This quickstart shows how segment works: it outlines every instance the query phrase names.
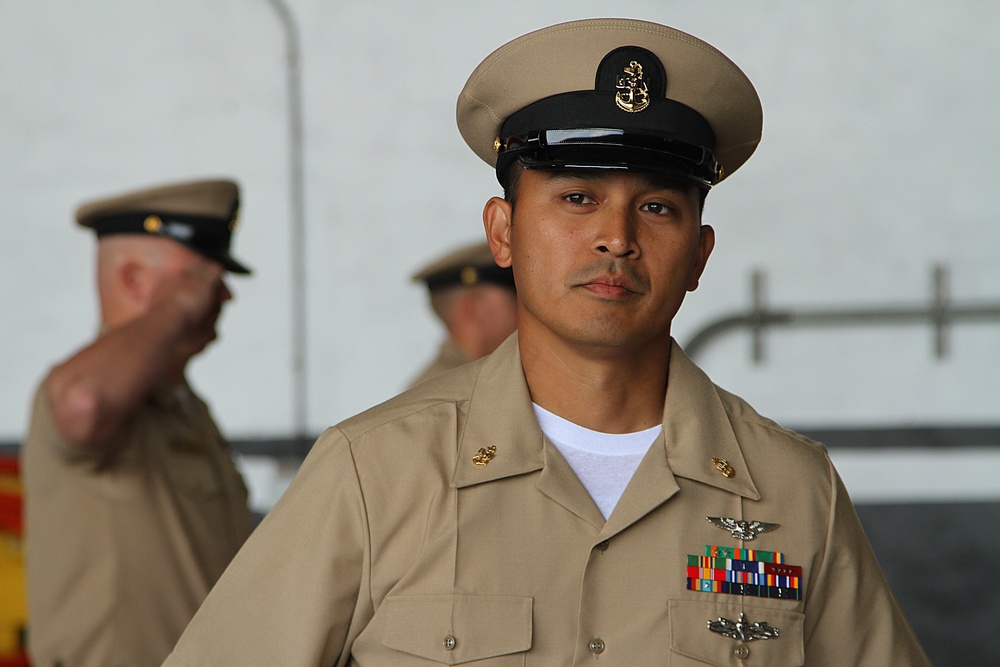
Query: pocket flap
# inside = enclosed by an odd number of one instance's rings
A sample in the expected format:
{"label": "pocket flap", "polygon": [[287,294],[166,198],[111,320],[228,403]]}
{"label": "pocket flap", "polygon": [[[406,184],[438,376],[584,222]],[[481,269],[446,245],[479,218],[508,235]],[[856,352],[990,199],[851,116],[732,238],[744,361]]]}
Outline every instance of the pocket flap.
{"label": "pocket flap", "polygon": [[510,596],[449,595],[411,595],[385,598],[383,605],[385,620],[382,641],[384,646],[444,664],[451,665],[529,650],[532,642],[532,598]]}
{"label": "pocket flap", "polygon": [[[790,610],[756,606],[738,598],[732,601],[712,600],[670,600],[669,605],[671,636],[671,649],[675,652],[719,667],[737,664],[752,667],[799,667],[804,664],[803,622],[804,614]],[[741,610],[746,616],[746,621],[751,624],[764,623],[779,631],[776,637],[745,642],[710,631],[708,622],[724,618],[736,622],[740,619]],[[738,645],[748,654],[734,660]]]}

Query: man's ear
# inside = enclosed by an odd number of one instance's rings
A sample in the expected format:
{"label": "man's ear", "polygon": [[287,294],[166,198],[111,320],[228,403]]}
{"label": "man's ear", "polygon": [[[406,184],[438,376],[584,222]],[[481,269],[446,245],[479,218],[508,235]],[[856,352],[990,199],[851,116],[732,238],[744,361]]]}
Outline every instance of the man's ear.
{"label": "man's ear", "polygon": [[695,263],[692,269],[691,279],[687,288],[689,292],[695,291],[699,285],[699,281],[704,271],[715,244],[715,236],[714,229],[708,225],[702,225],[700,229],[700,234]]}
{"label": "man's ear", "polygon": [[510,267],[512,263],[510,247],[510,233],[512,221],[512,208],[509,202],[499,197],[493,197],[486,203],[483,213],[483,218],[486,236],[496,263],[501,267]]}
{"label": "man's ear", "polygon": [[145,264],[134,257],[128,257],[119,263],[115,269],[115,278],[120,294],[134,307],[141,306],[149,302],[154,287],[150,270]]}

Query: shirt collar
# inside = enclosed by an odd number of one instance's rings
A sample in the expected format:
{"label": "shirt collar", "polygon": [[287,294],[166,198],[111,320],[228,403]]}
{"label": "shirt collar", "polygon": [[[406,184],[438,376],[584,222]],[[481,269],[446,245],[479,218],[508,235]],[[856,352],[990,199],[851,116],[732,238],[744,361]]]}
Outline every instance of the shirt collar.
{"label": "shirt collar", "polygon": [[451,486],[458,488],[534,471],[543,468],[543,436],[532,411],[530,395],[521,365],[516,332],[494,352],[483,360],[471,395],[465,428],[460,436],[459,455]]}
{"label": "shirt collar", "polygon": [[[531,399],[521,365],[516,332],[494,352],[482,361],[470,399],[465,427],[460,436],[458,460],[452,482],[453,487],[460,488],[538,470],[544,467],[544,438],[531,407]],[[647,458],[645,462],[664,467],[665,478],[675,475],[691,479],[755,500],[761,498],[747,467],[718,388],[686,355],[675,342],[672,347],[663,420],[663,436],[653,447],[662,442],[666,455],[664,459]],[[733,470],[733,477],[725,477],[711,459],[725,460]]]}
{"label": "shirt collar", "polygon": [[[760,496],[747,467],[741,448],[733,429],[730,416],[720,395],[720,391],[702,370],[693,363],[675,341],[672,346],[663,419],[664,431],[664,444],[668,461],[674,474],[701,482],[753,500],[759,500]],[[716,466],[712,459],[726,462],[731,469],[732,477],[726,477]]]}

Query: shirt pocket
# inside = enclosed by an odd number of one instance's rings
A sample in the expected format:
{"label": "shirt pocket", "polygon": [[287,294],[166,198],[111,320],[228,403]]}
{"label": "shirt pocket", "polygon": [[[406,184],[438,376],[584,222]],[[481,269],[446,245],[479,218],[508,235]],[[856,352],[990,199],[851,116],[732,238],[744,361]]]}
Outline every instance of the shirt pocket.
{"label": "shirt pocket", "polygon": [[220,496],[223,490],[221,481],[216,469],[216,464],[203,449],[203,445],[182,442],[171,443],[163,454],[163,467],[170,484],[183,495],[200,500],[209,500]]}
{"label": "shirt pocket", "polygon": [[407,665],[430,664],[458,665],[474,661],[497,667],[524,665],[526,652],[532,647],[532,597],[472,595],[407,595],[386,598],[380,611],[386,616],[381,644],[385,647],[424,659],[427,662],[417,662],[410,658],[405,661]]}
{"label": "shirt pocket", "polygon": [[[736,598],[736,601],[708,600],[670,600],[669,605],[672,659],[670,665],[682,665],[687,663],[677,660],[677,656],[686,656],[699,662],[691,664],[707,664],[719,667],[801,667],[804,663],[804,650],[803,631],[804,615],[800,612],[748,604],[748,598]],[[779,631],[776,637],[747,641],[731,638],[710,630],[707,623],[724,618],[738,623],[741,612],[746,615],[746,622],[750,624],[765,623]]]}

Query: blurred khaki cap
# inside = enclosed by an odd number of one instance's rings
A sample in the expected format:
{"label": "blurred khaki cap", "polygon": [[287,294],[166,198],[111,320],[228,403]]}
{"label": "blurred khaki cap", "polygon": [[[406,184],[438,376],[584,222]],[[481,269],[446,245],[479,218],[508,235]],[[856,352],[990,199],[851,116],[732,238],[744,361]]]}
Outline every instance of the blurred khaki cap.
{"label": "blurred khaki cap", "polygon": [[511,269],[497,266],[487,241],[459,247],[433,260],[414,274],[411,280],[425,283],[431,291],[458,285],[470,287],[486,282],[514,289],[513,273]]}
{"label": "blurred khaki cap", "polygon": [[77,209],[76,218],[78,224],[95,230],[99,237],[116,234],[135,234],[159,236],[169,238],[221,264],[228,270],[235,273],[250,273],[249,269],[230,255],[231,237],[237,226],[237,213],[239,205],[239,187],[234,181],[223,179],[211,179],[168,184],[134,190],[86,202]]}

